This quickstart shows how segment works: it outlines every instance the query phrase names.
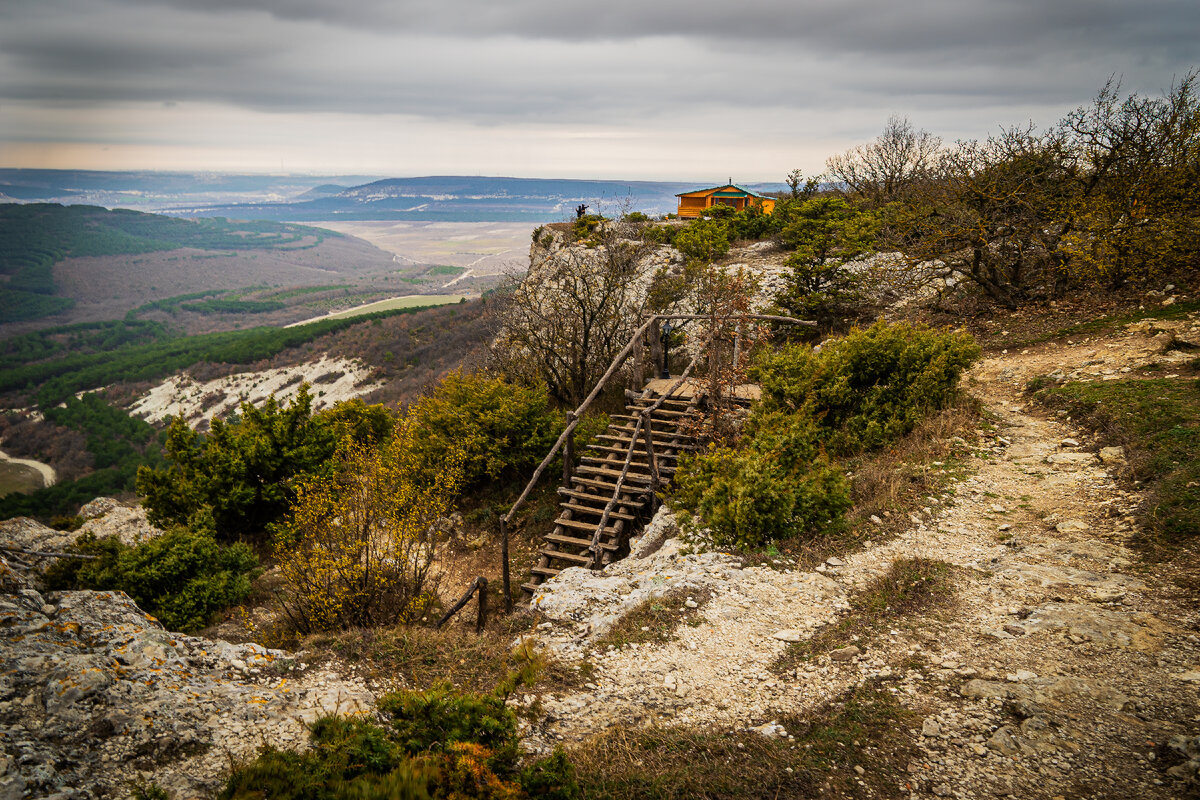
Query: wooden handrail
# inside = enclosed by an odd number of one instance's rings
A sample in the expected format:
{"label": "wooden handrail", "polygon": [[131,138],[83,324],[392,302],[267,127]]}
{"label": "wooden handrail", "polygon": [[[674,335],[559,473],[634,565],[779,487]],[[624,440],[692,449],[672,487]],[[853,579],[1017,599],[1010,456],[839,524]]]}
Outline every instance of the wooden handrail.
{"label": "wooden handrail", "polygon": [[[624,465],[616,483],[612,496],[606,505],[596,530],[593,535],[589,549],[592,553],[591,564],[594,569],[599,559],[598,541],[600,536],[606,527],[611,513],[619,498],[630,469],[639,433],[644,433],[649,426],[652,413],[685,382],[699,359],[698,354],[689,364],[682,375],[654,403],[639,412],[637,423],[630,437],[630,442]],[[658,478],[657,466],[651,460],[652,480],[649,491],[653,492],[657,488]],[[651,446],[649,438],[646,443]]]}
{"label": "wooden handrail", "polygon": [[621,472],[616,482],[612,496],[607,503],[603,511],[600,522],[593,534],[589,549],[591,553],[589,567],[595,568],[599,560],[599,551],[598,544],[600,536],[607,525],[611,513],[621,493],[631,465],[635,443],[646,419],[645,415],[640,415],[631,436],[630,446]]}
{"label": "wooden handrail", "polygon": [[476,624],[476,632],[481,633],[486,622],[487,608],[487,590],[488,580],[483,576],[478,576],[470,585],[465,593],[443,616],[435,625],[439,629],[466,605],[472,595],[478,592],[478,610]]}

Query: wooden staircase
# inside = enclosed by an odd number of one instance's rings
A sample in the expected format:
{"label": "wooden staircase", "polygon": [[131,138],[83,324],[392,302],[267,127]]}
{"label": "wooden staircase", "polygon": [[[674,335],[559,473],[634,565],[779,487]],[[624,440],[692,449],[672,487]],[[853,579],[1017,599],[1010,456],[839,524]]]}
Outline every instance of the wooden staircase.
{"label": "wooden staircase", "polygon": [[[521,589],[532,593],[541,583],[568,567],[582,566],[595,570],[627,554],[630,537],[639,531],[657,507],[656,490],[671,482],[680,455],[692,448],[696,438],[689,432],[700,417],[697,407],[701,395],[697,392],[663,395],[649,387],[626,407],[627,414],[612,415],[609,427],[587,451],[573,471],[569,486],[559,487],[561,513],[552,532],[546,536],[530,579]],[[678,383],[665,391],[675,391]]]}

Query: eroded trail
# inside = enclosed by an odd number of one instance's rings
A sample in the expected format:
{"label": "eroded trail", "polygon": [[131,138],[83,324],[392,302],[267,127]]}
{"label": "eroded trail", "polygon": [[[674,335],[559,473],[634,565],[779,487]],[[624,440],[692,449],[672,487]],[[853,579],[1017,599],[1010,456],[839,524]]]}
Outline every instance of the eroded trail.
{"label": "eroded trail", "polygon": [[[1104,463],[1083,444],[1085,437],[1061,419],[1028,406],[1019,391],[1027,379],[1062,366],[1074,370],[1096,346],[1053,346],[987,359],[974,369],[968,384],[995,423],[969,458],[965,475],[936,497],[903,534],[822,566],[822,572],[742,567],[736,558],[719,554],[687,554],[661,517],[647,535],[668,537],[658,550],[612,565],[602,574],[571,575],[534,601],[555,621],[538,634],[563,659],[585,659],[595,667],[589,685],[577,693],[542,697],[548,718],[532,732],[535,746],[574,741],[618,723],[754,728],[786,714],[809,714],[830,698],[862,681],[877,680],[916,713],[918,756],[909,763],[901,793],[950,797],[1179,797],[1195,770],[1200,719],[1200,648],[1196,610],[1183,602],[1181,593],[1127,549],[1139,497],[1116,484],[1121,454],[1106,450]],[[900,623],[862,641],[840,643],[860,648],[815,657],[794,669],[772,671],[771,666],[788,645],[847,613],[849,597],[905,555],[938,559],[956,566],[952,612]],[[622,611],[676,586],[712,595],[674,641],[600,650],[594,642]],[[1092,358],[1096,376],[1134,367],[1158,352],[1151,334],[1134,331],[1108,367]]]}

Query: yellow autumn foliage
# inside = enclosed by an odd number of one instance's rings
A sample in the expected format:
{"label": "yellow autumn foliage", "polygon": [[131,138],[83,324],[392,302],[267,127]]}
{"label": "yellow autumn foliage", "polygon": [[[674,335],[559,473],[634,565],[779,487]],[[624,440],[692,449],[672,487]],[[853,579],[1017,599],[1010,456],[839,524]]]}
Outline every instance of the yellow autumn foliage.
{"label": "yellow autumn foliage", "polygon": [[438,540],[435,522],[450,512],[463,478],[463,454],[455,449],[445,454],[437,471],[431,474],[417,453],[418,429],[410,420],[399,419],[389,440],[379,445],[364,445],[347,438],[339,447],[334,475],[326,478],[307,478],[298,488],[297,499],[275,539],[284,587],[276,597],[284,613],[299,633],[410,622],[428,606],[436,589],[431,571]]}

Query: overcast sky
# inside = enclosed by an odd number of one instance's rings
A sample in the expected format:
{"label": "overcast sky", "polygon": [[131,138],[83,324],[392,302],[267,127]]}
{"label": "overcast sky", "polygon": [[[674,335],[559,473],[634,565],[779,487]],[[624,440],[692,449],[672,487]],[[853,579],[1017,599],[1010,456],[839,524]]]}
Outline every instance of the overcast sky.
{"label": "overcast sky", "polygon": [[592,3],[542,0],[0,0],[0,166],[379,174],[393,176],[453,174],[751,181],[779,180],[793,167],[818,174],[827,156],[873,137],[893,113],[947,139],[983,137],[1003,124],[1048,123],[1091,98],[1113,73],[1128,90],[1156,95],[1200,62],[1200,1],[1187,0],[602,0]]}

